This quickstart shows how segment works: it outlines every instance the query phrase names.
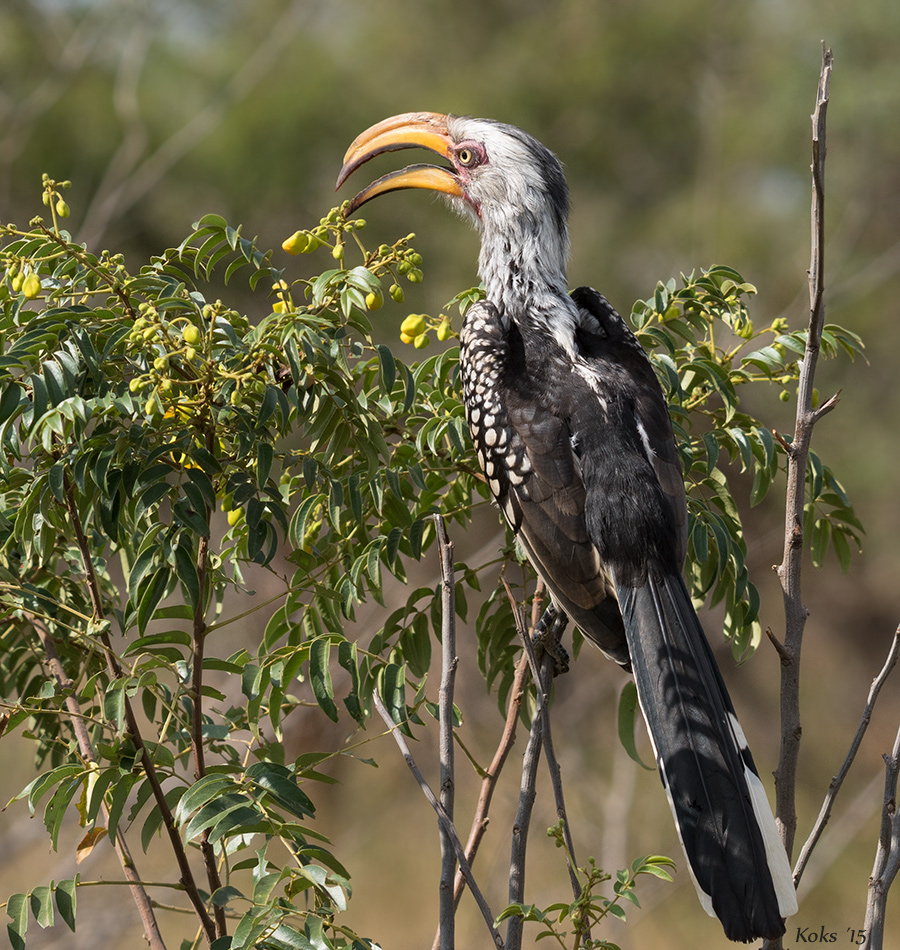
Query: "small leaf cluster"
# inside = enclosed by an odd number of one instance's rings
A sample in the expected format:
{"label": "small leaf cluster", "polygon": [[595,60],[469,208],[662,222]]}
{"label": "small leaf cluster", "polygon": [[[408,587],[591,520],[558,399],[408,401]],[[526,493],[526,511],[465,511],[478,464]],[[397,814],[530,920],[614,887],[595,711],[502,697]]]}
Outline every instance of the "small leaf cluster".
{"label": "small leaf cluster", "polygon": [[[617,944],[595,935],[596,930],[609,915],[624,922],[626,918],[626,904],[641,907],[636,892],[638,877],[649,875],[670,883],[673,879],[668,870],[676,868],[674,862],[665,856],[651,855],[634,860],[629,868],[617,870],[615,878],[596,866],[594,859],[590,858],[587,866],[575,869],[580,889],[579,897],[570,902],[556,902],[543,908],[517,903],[508,905],[498,917],[498,922],[513,917],[521,917],[524,922],[537,923],[543,928],[534,937],[535,941],[548,938],[561,948],[588,948],[592,950],[620,950]],[[547,835],[554,840],[557,846],[566,850],[561,819],[556,825],[548,829]],[[604,896],[599,889],[612,880],[612,896]]]}
{"label": "small leaf cluster", "polygon": [[[782,317],[760,327],[750,314],[749,301],[757,289],[732,268],[717,265],[705,270],[659,284],[652,298],[635,302],[631,317],[639,340],[650,352],[668,400],[682,459],[688,492],[689,526],[688,566],[694,599],[725,604],[725,631],[738,658],[755,648],[760,639],[759,596],[746,568],[746,546],[740,514],[729,477],[736,469],[753,479],[748,501],[752,507],[762,501],[785,466],[790,435],[782,435],[747,411],[739,396],[743,385],[774,385],[782,399],[790,399],[798,383],[807,330],[790,331]],[[843,569],[847,568],[852,547],[859,547],[862,527],[834,473],[811,452],[808,467],[805,536],[811,546],[813,562],[820,566],[830,542]],[[824,329],[821,351],[826,358],[842,353],[853,357],[863,354],[863,345],[855,333],[831,324]]]}

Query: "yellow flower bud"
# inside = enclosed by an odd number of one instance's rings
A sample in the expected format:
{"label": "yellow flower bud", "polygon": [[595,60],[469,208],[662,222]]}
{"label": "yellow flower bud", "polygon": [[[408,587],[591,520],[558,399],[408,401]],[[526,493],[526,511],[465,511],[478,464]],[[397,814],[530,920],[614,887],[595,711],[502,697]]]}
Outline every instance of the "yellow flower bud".
{"label": "yellow flower bud", "polygon": [[40,279],[36,273],[30,272],[24,279],[22,283],[22,293],[28,299],[34,299],[41,293],[41,283]]}
{"label": "yellow flower bud", "polygon": [[400,328],[401,333],[409,336],[416,337],[424,331],[426,325],[425,316],[420,314],[409,314],[402,322]]}
{"label": "yellow flower bud", "polygon": [[282,247],[285,252],[292,255],[296,255],[306,252],[309,241],[308,235],[303,231],[298,230],[290,237],[283,242]]}

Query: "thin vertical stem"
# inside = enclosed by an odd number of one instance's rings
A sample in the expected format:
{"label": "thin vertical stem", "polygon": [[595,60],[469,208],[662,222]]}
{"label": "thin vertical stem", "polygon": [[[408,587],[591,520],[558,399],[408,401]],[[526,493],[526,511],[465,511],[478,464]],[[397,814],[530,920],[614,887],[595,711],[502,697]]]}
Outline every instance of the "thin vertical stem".
{"label": "thin vertical stem", "polygon": [[[435,518],[441,567],[442,600],[442,623],[441,634],[442,656],[442,675],[439,692],[440,748],[440,802],[448,818],[453,822],[454,812],[454,685],[457,665],[455,627],[455,580],[453,560],[453,544],[448,539],[443,518],[437,514]],[[452,950],[455,946],[455,917],[454,880],[457,863],[453,843],[441,824],[441,873],[439,891],[440,950]]]}

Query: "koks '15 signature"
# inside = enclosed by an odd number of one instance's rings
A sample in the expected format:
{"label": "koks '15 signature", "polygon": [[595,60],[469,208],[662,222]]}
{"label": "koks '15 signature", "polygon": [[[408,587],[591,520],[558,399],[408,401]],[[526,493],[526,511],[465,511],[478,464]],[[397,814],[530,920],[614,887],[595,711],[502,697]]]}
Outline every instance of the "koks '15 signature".
{"label": "koks '15 signature", "polygon": [[[826,931],[823,924],[818,930],[808,927],[796,927],[796,943],[838,943],[838,932]],[[866,930],[847,928],[848,942],[857,946],[863,946],[867,939]]]}

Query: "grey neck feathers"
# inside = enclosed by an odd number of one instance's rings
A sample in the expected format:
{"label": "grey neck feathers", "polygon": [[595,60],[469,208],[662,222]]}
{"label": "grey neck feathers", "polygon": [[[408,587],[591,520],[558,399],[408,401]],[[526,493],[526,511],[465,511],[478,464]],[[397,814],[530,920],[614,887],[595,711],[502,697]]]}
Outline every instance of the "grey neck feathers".
{"label": "grey neck feathers", "polygon": [[567,230],[560,227],[549,212],[536,214],[520,209],[515,215],[503,215],[499,221],[496,214],[484,214],[481,221],[482,241],[479,262],[479,274],[485,286],[487,298],[524,329],[529,325],[549,333],[570,354],[574,352],[574,329],[578,319],[578,312],[567,291],[566,269],[569,247]]}

